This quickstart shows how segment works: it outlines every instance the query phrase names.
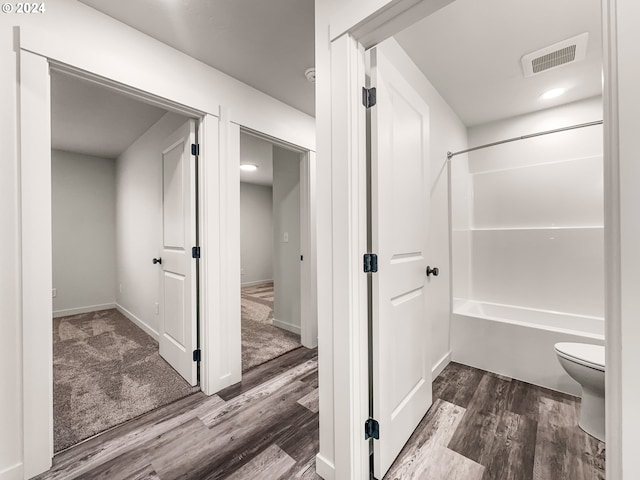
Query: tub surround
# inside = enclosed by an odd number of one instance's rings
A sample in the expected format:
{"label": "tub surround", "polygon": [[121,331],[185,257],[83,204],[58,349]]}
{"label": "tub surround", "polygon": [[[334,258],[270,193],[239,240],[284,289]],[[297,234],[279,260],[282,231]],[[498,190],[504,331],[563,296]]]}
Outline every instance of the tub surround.
{"label": "tub surround", "polygon": [[[580,395],[580,386],[567,375],[558,362],[553,347],[557,342],[604,343],[604,230],[603,225],[602,126],[592,126],[479,150],[451,160],[453,300],[451,326],[452,360],[569,394]],[[600,97],[470,128],[468,145],[473,146],[522,135],[602,119],[602,106]]]}

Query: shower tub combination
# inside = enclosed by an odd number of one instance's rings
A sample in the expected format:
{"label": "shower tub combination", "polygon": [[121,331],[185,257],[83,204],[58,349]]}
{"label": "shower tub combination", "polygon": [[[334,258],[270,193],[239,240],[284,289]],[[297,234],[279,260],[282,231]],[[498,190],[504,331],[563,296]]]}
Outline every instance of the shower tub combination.
{"label": "shower tub combination", "polygon": [[600,96],[580,101],[468,128],[468,142],[475,147],[450,154],[452,279],[453,301],[451,323],[452,360],[541,386],[575,395],[580,395],[580,385],[569,377],[559,363],[554,344],[562,342],[604,345],[604,263],[602,121],[602,105]]}
{"label": "shower tub combination", "polygon": [[604,319],[600,317],[585,316],[470,300],[455,299],[451,324],[452,360],[547,388],[575,395],[580,395],[580,386],[568,376],[558,361],[554,349],[554,344],[561,342],[574,342],[604,345]]}

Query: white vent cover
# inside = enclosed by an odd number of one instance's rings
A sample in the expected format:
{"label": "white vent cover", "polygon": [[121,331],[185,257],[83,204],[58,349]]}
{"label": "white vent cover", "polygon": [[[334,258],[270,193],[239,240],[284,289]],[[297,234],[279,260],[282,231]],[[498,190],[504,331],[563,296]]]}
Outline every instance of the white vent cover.
{"label": "white vent cover", "polygon": [[557,43],[553,45],[528,54],[522,57],[522,64],[525,77],[529,77],[585,58],[586,54],[588,39],[588,32],[579,35]]}

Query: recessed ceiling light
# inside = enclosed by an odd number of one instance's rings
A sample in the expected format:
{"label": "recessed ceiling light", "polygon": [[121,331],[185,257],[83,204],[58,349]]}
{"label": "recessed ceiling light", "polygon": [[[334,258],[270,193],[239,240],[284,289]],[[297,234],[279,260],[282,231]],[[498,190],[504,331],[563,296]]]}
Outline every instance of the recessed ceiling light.
{"label": "recessed ceiling light", "polygon": [[541,99],[546,100],[555,98],[564,94],[567,90],[566,88],[555,88],[543,93],[540,97]]}
{"label": "recessed ceiling light", "polygon": [[240,167],[240,169],[244,171],[251,172],[256,171],[258,167],[256,165],[252,164],[241,164]]}

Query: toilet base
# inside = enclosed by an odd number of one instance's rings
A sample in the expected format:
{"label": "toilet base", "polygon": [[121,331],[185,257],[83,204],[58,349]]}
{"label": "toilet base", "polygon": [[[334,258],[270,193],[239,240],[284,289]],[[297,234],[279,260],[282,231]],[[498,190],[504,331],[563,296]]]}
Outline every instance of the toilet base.
{"label": "toilet base", "polygon": [[579,424],[580,428],[588,434],[605,443],[605,399],[601,392],[592,392],[583,387]]}

